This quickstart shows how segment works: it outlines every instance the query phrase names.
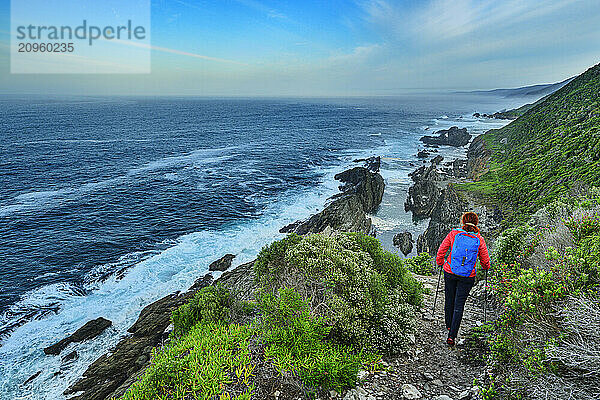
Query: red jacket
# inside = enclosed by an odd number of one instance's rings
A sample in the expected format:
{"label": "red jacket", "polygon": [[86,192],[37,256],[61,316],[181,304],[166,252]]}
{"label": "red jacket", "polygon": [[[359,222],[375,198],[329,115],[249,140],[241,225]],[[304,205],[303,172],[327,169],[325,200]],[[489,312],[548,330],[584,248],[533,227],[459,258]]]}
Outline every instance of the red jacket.
{"label": "red jacket", "polygon": [[[451,251],[454,241],[455,236],[459,233],[464,231],[460,229],[453,229],[445,238],[442,242],[437,252],[436,263],[438,266],[443,264],[444,272],[452,273],[450,267],[451,255]],[[481,265],[484,270],[488,270],[490,267],[490,259],[487,247],[483,237],[479,234],[474,232],[468,232],[469,235],[473,235],[479,238],[480,242],[478,253],[478,257]],[[476,275],[476,270],[474,267],[470,276],[473,277]],[[446,253],[448,253],[448,257],[444,260]]]}

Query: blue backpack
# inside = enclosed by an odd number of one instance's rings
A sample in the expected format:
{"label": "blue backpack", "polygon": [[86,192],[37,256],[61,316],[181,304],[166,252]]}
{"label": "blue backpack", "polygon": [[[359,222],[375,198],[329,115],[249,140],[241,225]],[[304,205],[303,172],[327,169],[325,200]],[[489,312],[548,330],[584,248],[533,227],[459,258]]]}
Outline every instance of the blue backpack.
{"label": "blue backpack", "polygon": [[451,251],[451,257],[450,270],[456,275],[467,277],[471,276],[476,263],[479,250],[480,240],[476,235],[476,234],[460,230],[460,232],[455,236]]}

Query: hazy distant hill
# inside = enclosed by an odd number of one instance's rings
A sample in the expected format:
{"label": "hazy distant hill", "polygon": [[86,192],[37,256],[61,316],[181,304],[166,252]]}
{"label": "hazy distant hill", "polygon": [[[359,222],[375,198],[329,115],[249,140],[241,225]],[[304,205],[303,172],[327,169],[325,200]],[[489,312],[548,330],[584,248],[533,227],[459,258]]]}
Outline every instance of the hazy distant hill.
{"label": "hazy distant hill", "polygon": [[475,93],[497,95],[507,97],[543,96],[552,93],[561,88],[575,78],[571,77],[561,82],[550,84],[542,84],[516,88],[473,91],[468,93]]}

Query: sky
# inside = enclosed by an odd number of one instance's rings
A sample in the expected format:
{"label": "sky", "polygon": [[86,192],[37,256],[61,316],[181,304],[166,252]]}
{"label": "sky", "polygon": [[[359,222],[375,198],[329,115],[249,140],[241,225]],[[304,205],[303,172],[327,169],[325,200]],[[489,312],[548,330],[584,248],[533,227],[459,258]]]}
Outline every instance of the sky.
{"label": "sky", "polygon": [[144,74],[10,74],[10,0],[0,0],[0,94],[78,94],[236,96],[323,96],[396,95],[417,90],[465,90],[505,88],[560,81],[580,73],[600,61],[600,2],[596,0],[425,0],[418,1],[366,0],[151,0],[151,72]]}

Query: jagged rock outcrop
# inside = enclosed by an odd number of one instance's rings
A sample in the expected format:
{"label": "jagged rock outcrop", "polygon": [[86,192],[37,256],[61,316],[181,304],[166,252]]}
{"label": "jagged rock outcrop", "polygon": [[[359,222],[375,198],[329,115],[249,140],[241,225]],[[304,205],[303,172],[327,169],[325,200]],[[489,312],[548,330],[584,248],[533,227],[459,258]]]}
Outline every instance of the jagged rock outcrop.
{"label": "jagged rock outcrop", "polygon": [[410,232],[402,232],[394,235],[393,240],[393,245],[399,248],[405,256],[412,252],[413,246],[414,241]]}
{"label": "jagged rock outcrop", "polygon": [[354,160],[355,163],[360,163],[360,162],[364,163],[364,167],[368,169],[370,171],[374,173],[378,173],[380,169],[381,163],[381,157],[379,156],[374,156],[367,158]]}
{"label": "jagged rock outcrop", "polygon": [[127,331],[132,335],[124,338],[108,353],[103,355],[90,365],[84,373],[82,378],[65,391],[65,395],[77,394],[69,399],[86,400],[101,400],[121,397],[129,386],[139,377],[145,367],[149,362],[152,350],[167,339],[171,313],[176,308],[183,304],[193,296],[197,290],[212,283],[212,276],[209,274],[198,280],[185,294],[173,293],[147,306],[142,310],[138,319]]}
{"label": "jagged rock outcrop", "polygon": [[430,152],[426,150],[422,150],[417,152],[417,158],[428,158],[430,156]]}
{"label": "jagged rock outcrop", "polygon": [[409,174],[414,183],[409,189],[407,198],[405,204],[405,211],[412,211],[413,217],[420,218],[425,218],[430,216],[436,200],[439,196],[441,191],[440,187],[440,183],[444,178],[437,168],[436,164],[432,164],[421,167]]}
{"label": "jagged rock outcrop", "polygon": [[449,231],[459,225],[459,220],[462,213],[468,209],[468,204],[451,185],[449,185],[441,191],[439,197],[435,200],[431,215],[431,219],[427,228],[424,233],[417,238],[417,250],[419,253],[424,252],[435,255],[440,244]]}
{"label": "jagged rock outcrop", "polygon": [[468,176],[468,161],[465,159],[455,159],[451,164],[451,169],[447,172],[451,175],[456,178],[467,178]]}
{"label": "jagged rock outcrop", "polygon": [[487,149],[485,143],[483,134],[473,140],[467,151],[467,176],[469,179],[476,180],[488,170],[488,162],[491,155],[491,151]]}
{"label": "jagged rock outcrop", "polygon": [[441,130],[434,133],[439,136],[423,136],[420,140],[426,144],[445,145],[449,146],[460,147],[464,146],[469,143],[471,136],[468,132],[466,128],[459,128],[454,126],[446,130]]}
{"label": "jagged rock outcrop", "polygon": [[112,322],[100,316],[99,318],[89,321],[71,335],[50,346],[44,348],[44,353],[48,355],[57,355],[70,344],[92,339],[98,336],[106,329],[112,325]]}
{"label": "jagged rock outcrop", "polygon": [[499,227],[503,216],[501,211],[498,207],[491,204],[481,204],[474,198],[456,190],[448,181],[455,181],[466,178],[475,180],[485,171],[491,153],[486,147],[482,136],[477,136],[468,148],[467,159],[456,159],[442,171],[437,170],[434,165],[419,168],[411,174],[415,184],[409,188],[409,193],[405,207],[407,211],[412,210],[414,216],[431,218],[428,226],[424,233],[418,236],[416,244],[418,252],[426,252],[435,255],[440,243],[451,229],[458,227],[461,214],[469,210],[477,212],[480,219],[479,227],[484,234],[493,234]]}
{"label": "jagged rock outcrop", "polygon": [[344,183],[340,187],[341,193],[335,195],[329,199],[330,203],[320,212],[303,221],[297,221],[281,229],[280,233],[296,233],[302,235],[310,233],[321,233],[327,229],[351,232],[371,233],[371,220],[366,215],[377,210],[382,200],[385,184],[380,174],[374,173],[363,167],[356,167],[336,175],[335,179]]}
{"label": "jagged rock outcrop", "polygon": [[496,112],[492,114],[489,114],[485,113],[481,114],[477,112],[472,115],[476,118],[488,118],[497,119],[508,120],[512,120],[516,119],[519,115],[514,115],[509,112],[504,111],[502,112]]}
{"label": "jagged rock outcrop", "polygon": [[236,295],[237,298],[241,300],[251,300],[253,295],[257,291],[258,287],[253,268],[254,261],[237,266],[234,270],[227,271],[220,276],[215,282],[223,285]]}
{"label": "jagged rock outcrop", "polygon": [[225,255],[219,259],[213,262],[209,265],[209,271],[225,271],[231,267],[233,259],[236,257],[234,254],[227,254]]}

